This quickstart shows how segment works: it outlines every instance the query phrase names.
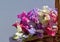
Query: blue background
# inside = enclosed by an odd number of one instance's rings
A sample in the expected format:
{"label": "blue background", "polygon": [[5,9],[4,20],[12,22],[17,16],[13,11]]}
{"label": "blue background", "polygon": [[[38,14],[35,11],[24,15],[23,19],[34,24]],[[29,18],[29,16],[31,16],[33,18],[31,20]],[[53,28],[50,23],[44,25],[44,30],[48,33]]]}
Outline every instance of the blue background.
{"label": "blue background", "polygon": [[9,42],[9,37],[11,37],[16,31],[16,29],[15,28],[11,26],[17,19],[18,21],[17,16],[17,14],[20,13],[25,10],[26,11],[28,11],[34,8],[42,8],[42,6],[47,5],[52,8],[56,7],[55,6],[55,4],[54,0],[0,0],[0,42]]}

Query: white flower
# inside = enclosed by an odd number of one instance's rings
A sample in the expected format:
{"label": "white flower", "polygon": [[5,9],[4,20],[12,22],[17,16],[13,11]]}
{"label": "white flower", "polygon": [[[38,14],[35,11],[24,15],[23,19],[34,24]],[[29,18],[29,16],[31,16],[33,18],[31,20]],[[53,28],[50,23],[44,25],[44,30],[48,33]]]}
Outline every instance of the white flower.
{"label": "white flower", "polygon": [[17,32],[18,32],[22,31],[22,27],[21,29],[20,25],[17,25]]}
{"label": "white flower", "polygon": [[54,25],[53,28],[57,28],[58,27]]}
{"label": "white flower", "polygon": [[22,37],[23,33],[18,33],[18,32],[14,35],[20,36],[18,37]]}
{"label": "white flower", "polygon": [[28,35],[23,35],[24,38],[28,38]]}

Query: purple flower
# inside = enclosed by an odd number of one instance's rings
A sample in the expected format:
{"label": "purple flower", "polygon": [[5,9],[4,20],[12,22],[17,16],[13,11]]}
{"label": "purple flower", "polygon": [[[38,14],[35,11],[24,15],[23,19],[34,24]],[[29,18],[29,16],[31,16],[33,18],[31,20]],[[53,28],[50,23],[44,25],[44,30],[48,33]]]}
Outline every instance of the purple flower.
{"label": "purple flower", "polygon": [[34,9],[33,9],[30,11],[29,11],[27,15],[29,18],[30,19],[35,22],[38,22],[38,18],[39,20],[38,15],[38,9],[36,8]]}

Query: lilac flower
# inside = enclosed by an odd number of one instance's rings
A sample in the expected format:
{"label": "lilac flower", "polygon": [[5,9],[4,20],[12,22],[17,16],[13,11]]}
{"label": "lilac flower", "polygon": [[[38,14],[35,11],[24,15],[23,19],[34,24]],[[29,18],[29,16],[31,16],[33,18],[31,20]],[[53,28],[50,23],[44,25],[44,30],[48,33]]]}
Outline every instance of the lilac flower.
{"label": "lilac flower", "polygon": [[30,19],[35,22],[38,22],[38,18],[39,20],[38,15],[38,9],[36,8],[34,9],[33,9],[30,11],[29,11],[27,15],[29,18]]}

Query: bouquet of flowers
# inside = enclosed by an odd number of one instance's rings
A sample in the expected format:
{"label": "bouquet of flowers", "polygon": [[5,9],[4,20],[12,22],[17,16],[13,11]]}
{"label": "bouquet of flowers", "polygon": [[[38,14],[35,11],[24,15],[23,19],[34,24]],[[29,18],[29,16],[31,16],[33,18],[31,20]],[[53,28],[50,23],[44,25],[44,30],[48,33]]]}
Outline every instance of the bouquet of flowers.
{"label": "bouquet of flowers", "polygon": [[58,17],[57,11],[52,9],[47,6],[43,6],[43,8],[42,9],[36,8],[33,9],[28,12],[23,11],[22,13],[17,15],[17,19],[18,17],[20,19],[19,23],[17,20],[12,26],[15,26],[17,30],[17,31],[13,37],[13,39],[18,40],[18,39],[23,40],[23,37],[25,39],[31,36],[34,37],[32,36],[36,36],[40,38],[43,38],[44,34],[44,32],[48,33],[46,34],[50,36],[55,36],[57,32],[58,29],[57,24],[57,15]]}

